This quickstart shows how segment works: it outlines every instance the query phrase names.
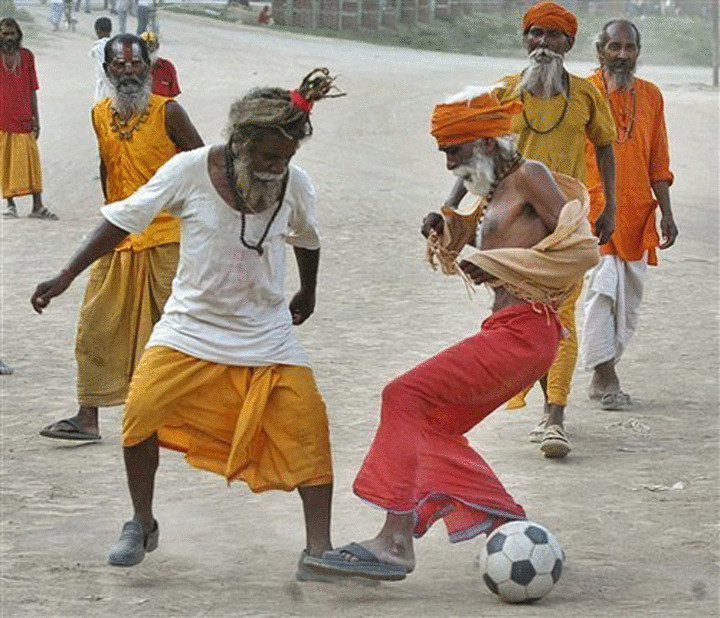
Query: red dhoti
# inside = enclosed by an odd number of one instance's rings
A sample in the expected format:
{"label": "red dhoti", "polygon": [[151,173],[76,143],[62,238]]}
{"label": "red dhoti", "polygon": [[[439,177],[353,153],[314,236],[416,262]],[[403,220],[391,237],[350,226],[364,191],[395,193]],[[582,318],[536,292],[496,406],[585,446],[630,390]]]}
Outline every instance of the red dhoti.
{"label": "red dhoti", "polygon": [[439,517],[444,519],[451,542],[462,541],[491,530],[508,520],[525,518],[525,512],[507,492],[486,462],[470,447],[464,434],[517,393],[546,374],[556,355],[561,328],[553,312],[542,305],[525,304],[502,309],[485,320],[479,333],[445,350],[389,383],[383,391],[380,423],[375,438],[353,485],[354,492],[361,498],[385,510],[400,514],[413,512],[415,519],[414,536],[419,539]]}

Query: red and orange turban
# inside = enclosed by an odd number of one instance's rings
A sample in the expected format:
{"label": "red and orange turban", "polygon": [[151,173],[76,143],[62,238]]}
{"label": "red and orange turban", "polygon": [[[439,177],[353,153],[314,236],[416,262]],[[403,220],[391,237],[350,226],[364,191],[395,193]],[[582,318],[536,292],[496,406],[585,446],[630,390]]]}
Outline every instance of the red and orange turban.
{"label": "red and orange turban", "polygon": [[523,35],[534,25],[561,31],[570,37],[575,38],[578,28],[577,19],[574,14],[555,2],[548,1],[544,1],[529,7],[523,16]]}
{"label": "red and orange turban", "polygon": [[430,133],[437,141],[440,148],[470,142],[483,137],[497,137],[511,133],[510,129],[512,116],[520,112],[524,105],[519,101],[511,101],[503,105],[494,94],[486,93],[471,99],[457,102],[439,104],[434,107],[431,119]]}

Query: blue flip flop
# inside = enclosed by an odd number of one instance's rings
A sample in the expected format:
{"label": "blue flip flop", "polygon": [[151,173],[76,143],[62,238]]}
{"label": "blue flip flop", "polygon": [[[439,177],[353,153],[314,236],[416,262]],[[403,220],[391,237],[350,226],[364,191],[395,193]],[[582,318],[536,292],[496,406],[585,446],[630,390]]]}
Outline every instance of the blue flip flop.
{"label": "blue flip flop", "polygon": [[[307,556],[305,561],[308,566],[317,571],[338,575],[363,577],[374,580],[395,581],[406,579],[407,571],[404,567],[383,562],[373,553],[358,543],[351,543],[334,550],[324,552],[321,558]],[[344,554],[348,554],[356,559],[349,561]]]}

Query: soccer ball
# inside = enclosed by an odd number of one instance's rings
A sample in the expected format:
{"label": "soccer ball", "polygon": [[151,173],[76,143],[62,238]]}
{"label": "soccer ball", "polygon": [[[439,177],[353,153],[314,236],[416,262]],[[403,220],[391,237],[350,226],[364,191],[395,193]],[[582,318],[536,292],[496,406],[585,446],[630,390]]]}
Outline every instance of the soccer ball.
{"label": "soccer ball", "polygon": [[509,522],[499,527],[490,534],[481,550],[479,564],[483,579],[489,589],[504,601],[512,603],[535,601],[546,595],[560,578],[564,559],[564,552],[557,540],[544,526],[527,520]]}

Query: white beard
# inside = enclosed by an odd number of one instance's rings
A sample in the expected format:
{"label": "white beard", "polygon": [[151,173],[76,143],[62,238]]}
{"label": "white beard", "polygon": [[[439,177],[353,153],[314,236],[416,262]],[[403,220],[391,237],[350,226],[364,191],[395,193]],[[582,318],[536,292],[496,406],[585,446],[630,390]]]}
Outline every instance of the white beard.
{"label": "white beard", "polygon": [[523,74],[517,88],[531,93],[539,98],[547,98],[565,92],[563,77],[564,72],[563,63],[563,56],[544,48],[538,48],[529,55],[530,62],[528,67]]}
{"label": "white beard", "polygon": [[256,172],[251,169],[249,157],[241,155],[234,157],[233,162],[236,184],[236,189],[251,212],[257,214],[277,206],[282,196],[285,174],[275,174]]}
{"label": "white beard", "polygon": [[133,115],[142,112],[147,108],[152,91],[152,83],[148,74],[143,82],[120,78],[115,78],[109,77],[108,80],[112,86],[111,103],[112,109],[122,118],[128,118]]}
{"label": "white beard", "polygon": [[485,155],[476,147],[471,158],[461,165],[452,170],[453,174],[463,179],[464,185],[467,190],[474,195],[483,196],[487,195],[492,185],[497,177],[495,163],[492,158]]}

